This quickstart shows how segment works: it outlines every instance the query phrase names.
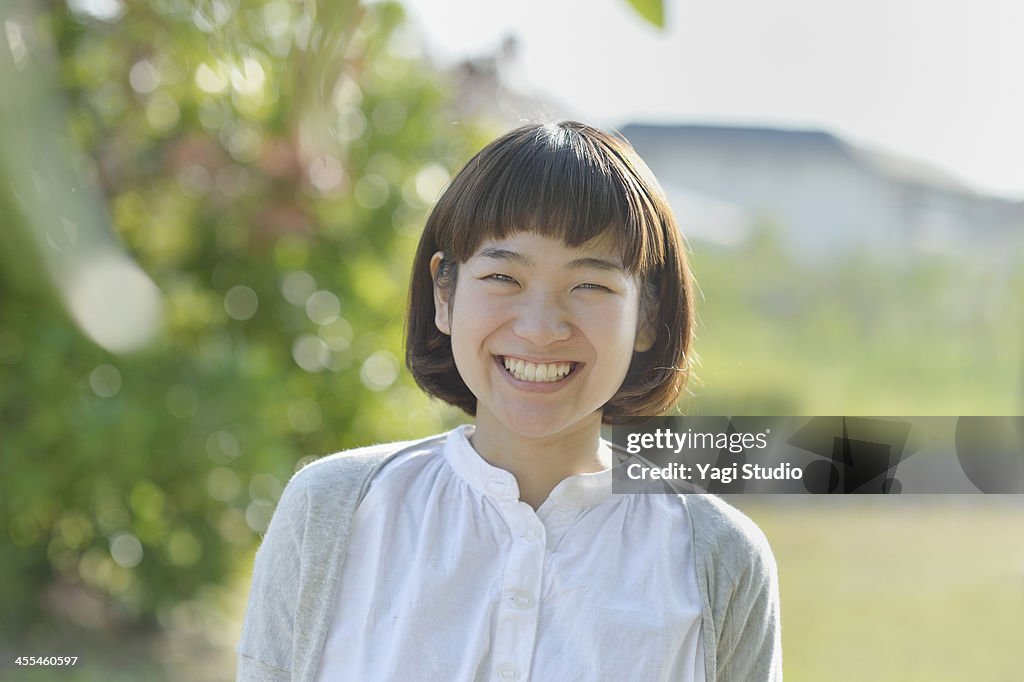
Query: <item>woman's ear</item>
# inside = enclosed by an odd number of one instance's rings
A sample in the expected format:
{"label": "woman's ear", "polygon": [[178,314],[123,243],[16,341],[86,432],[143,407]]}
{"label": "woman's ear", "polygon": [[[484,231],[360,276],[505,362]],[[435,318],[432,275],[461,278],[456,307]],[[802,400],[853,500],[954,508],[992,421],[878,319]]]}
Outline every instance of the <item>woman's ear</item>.
{"label": "woman's ear", "polygon": [[633,349],[638,352],[646,352],[652,348],[657,339],[657,324],[659,307],[654,292],[645,290],[641,292],[636,338]]}
{"label": "woman's ear", "polygon": [[644,320],[640,320],[638,326],[636,338],[634,346],[634,350],[638,352],[646,352],[652,348],[656,340],[657,335],[654,331],[654,324],[649,321]]}
{"label": "woman's ear", "polygon": [[450,292],[442,290],[438,283],[438,274],[444,259],[444,252],[438,251],[431,257],[430,264],[430,269],[431,279],[433,283],[433,294],[435,306],[435,325],[441,333],[451,335],[451,330],[448,299]]}

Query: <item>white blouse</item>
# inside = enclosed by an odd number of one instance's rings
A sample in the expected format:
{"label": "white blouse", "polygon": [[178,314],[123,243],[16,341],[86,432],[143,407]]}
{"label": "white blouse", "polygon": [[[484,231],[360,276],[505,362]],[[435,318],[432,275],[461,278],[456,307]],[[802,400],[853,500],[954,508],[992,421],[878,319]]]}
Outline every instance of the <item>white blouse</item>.
{"label": "white blouse", "polygon": [[537,511],[521,501],[515,476],[484,461],[469,443],[472,426],[452,430],[442,447],[398,456],[377,475],[355,515],[334,614],[320,662],[318,681],[409,680],[498,680],[572,681],[629,680],[692,682],[705,680],[701,630],[701,607],[686,511],[675,495],[611,495],[611,470],[572,476],[560,482]]}

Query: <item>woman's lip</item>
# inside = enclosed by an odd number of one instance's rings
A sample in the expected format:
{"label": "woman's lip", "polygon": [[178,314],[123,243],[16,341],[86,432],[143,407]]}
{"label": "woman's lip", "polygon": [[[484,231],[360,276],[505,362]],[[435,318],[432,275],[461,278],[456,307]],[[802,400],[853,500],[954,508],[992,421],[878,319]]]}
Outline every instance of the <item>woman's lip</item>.
{"label": "woman's lip", "polygon": [[566,359],[536,359],[525,356],[503,354],[493,356],[501,362],[507,359],[521,360],[525,362],[529,362],[537,365],[544,364],[570,364],[578,366],[582,364],[582,363],[576,360]]}

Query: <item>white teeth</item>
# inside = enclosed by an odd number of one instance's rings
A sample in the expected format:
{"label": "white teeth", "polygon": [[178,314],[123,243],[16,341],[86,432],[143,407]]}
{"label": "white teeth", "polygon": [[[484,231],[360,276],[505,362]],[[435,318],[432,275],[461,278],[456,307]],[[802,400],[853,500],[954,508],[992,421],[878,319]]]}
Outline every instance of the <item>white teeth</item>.
{"label": "white teeth", "polygon": [[536,382],[551,382],[559,380],[568,375],[572,367],[571,363],[536,364],[527,361],[505,357],[504,362],[505,368],[516,378],[523,381]]}

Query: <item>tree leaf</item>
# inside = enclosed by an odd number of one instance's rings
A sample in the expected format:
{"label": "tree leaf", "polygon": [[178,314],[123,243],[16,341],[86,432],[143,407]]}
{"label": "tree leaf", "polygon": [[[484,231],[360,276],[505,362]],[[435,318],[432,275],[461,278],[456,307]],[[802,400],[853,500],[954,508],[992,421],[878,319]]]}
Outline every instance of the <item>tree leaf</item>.
{"label": "tree leaf", "polygon": [[664,12],[664,5],[663,0],[626,0],[646,21],[660,29],[665,29]]}

